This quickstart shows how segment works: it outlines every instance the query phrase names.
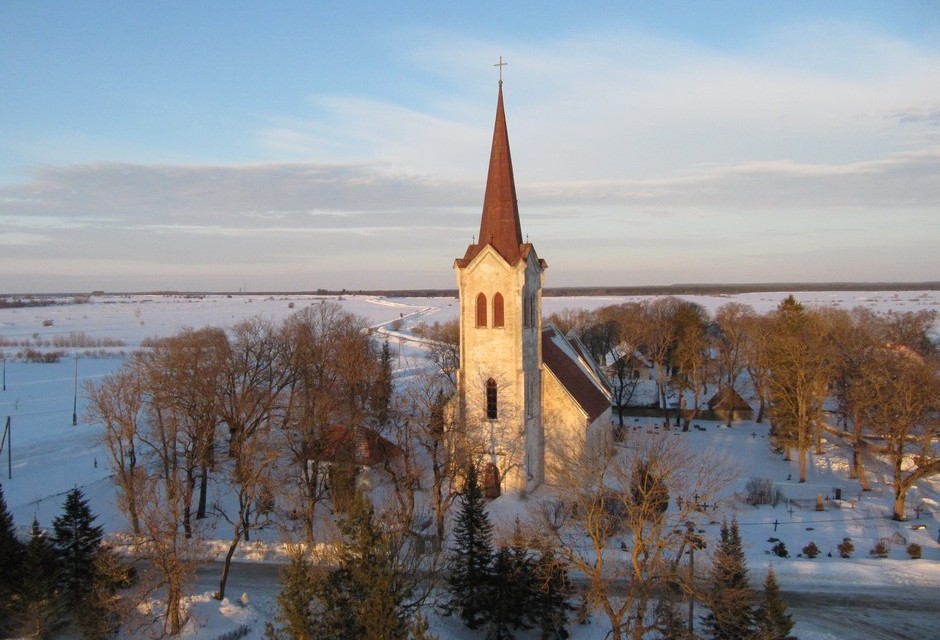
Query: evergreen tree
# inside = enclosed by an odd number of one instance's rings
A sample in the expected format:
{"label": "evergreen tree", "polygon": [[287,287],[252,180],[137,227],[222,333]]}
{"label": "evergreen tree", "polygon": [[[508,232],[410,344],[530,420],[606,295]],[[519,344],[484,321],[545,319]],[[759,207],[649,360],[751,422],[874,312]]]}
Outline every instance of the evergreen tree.
{"label": "evergreen tree", "polygon": [[490,590],[493,580],[493,568],[492,527],[485,509],[483,494],[479,485],[475,466],[469,465],[463,491],[458,499],[460,508],[454,526],[454,546],[451,554],[449,583],[451,600],[444,606],[447,613],[457,611],[467,627],[477,629],[489,622]]}
{"label": "evergreen tree", "polygon": [[91,512],[89,505],[80,488],[74,488],[67,493],[62,515],[53,519],[53,529],[52,544],[59,558],[59,573],[61,590],[67,606],[72,609],[84,600],[87,595],[91,592],[95,578],[95,561],[102,539],[102,527],[93,525],[96,518]]}
{"label": "evergreen tree", "polygon": [[657,622],[658,637],[664,640],[683,640],[697,638],[697,636],[690,636],[687,627],[687,618],[679,613],[675,594],[670,593],[660,598],[657,604],[655,613]]}
{"label": "evergreen tree", "polygon": [[313,624],[311,608],[311,603],[314,597],[314,581],[309,561],[301,553],[297,553],[283,572],[281,576],[281,589],[277,597],[278,611],[277,620],[281,625],[276,636],[280,638],[280,632],[296,640],[312,640],[311,628]]}
{"label": "evergreen tree", "polygon": [[752,637],[754,629],[754,617],[752,609],[753,592],[748,583],[746,562],[736,520],[732,520],[730,529],[727,522],[722,523],[718,547],[708,579],[708,593],[706,597],[710,612],[703,620],[707,637],[713,640],[746,640]]}
{"label": "evergreen tree", "polygon": [[85,640],[99,640],[115,635],[119,627],[121,617],[117,606],[121,599],[115,594],[120,586],[126,586],[131,578],[129,568],[115,552],[107,544],[101,544],[96,552],[93,567],[93,577],[91,587],[77,607],[72,612],[73,624]]}
{"label": "evergreen tree", "polygon": [[392,375],[392,366],[389,342],[385,340],[382,347],[378,377],[372,388],[370,400],[371,408],[374,413],[376,421],[380,426],[388,422],[390,406],[393,392]]}
{"label": "evergreen tree", "polygon": [[510,549],[505,546],[500,546],[493,557],[491,582],[487,589],[489,627],[486,640],[509,640],[514,637],[510,629],[520,628],[524,615],[524,609],[519,608],[522,603],[517,599],[521,588],[514,581],[514,563]]}
{"label": "evergreen tree", "polygon": [[755,612],[755,620],[757,629],[756,640],[797,640],[794,636],[788,635],[794,624],[790,615],[786,613],[786,605],[782,599],[773,569],[772,564],[768,569],[764,584],[763,597]]}
{"label": "evergreen tree", "polygon": [[18,629],[21,634],[37,638],[47,638],[61,622],[61,609],[58,590],[58,578],[56,554],[44,531],[39,526],[38,521],[34,518],[29,540],[25,547],[23,562],[23,575],[20,592],[22,600],[18,613]]}
{"label": "evergreen tree", "polygon": [[10,630],[22,573],[22,569],[24,550],[23,545],[16,536],[14,522],[12,515],[8,509],[3,492],[2,485],[0,485],[0,577],[0,635],[4,635]]}
{"label": "evergreen tree", "polygon": [[568,613],[574,609],[569,600],[572,589],[567,570],[559,557],[550,549],[546,549],[536,559],[533,567],[534,587],[534,601],[531,610],[531,620],[541,629],[541,640],[565,640],[570,636],[567,627]]}
{"label": "evergreen tree", "polygon": [[408,611],[404,603],[410,594],[400,565],[394,540],[375,523],[371,505],[365,497],[356,494],[351,502],[350,509],[339,525],[346,541],[341,550],[338,568],[313,580],[314,616],[310,637],[319,640],[405,640],[408,636]]}

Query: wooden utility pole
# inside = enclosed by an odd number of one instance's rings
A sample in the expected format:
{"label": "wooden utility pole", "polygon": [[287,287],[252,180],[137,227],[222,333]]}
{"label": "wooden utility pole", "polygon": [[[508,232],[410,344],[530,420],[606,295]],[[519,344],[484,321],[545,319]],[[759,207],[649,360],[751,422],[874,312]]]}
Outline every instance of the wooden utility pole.
{"label": "wooden utility pole", "polygon": [[73,409],[72,420],[72,425],[77,427],[77,399],[78,377],[78,355],[75,356],[74,377]]}
{"label": "wooden utility pole", "polygon": [[11,417],[7,415],[2,438],[0,438],[0,453],[1,455],[5,446],[8,453],[8,479],[12,480],[12,447],[11,422]]}

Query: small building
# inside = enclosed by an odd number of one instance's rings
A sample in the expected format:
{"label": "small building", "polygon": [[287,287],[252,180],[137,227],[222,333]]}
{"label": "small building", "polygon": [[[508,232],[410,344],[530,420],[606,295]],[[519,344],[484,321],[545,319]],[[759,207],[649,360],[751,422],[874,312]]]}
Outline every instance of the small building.
{"label": "small building", "polygon": [[608,377],[616,380],[621,374],[625,379],[642,380],[651,380],[655,378],[655,369],[653,364],[641,351],[625,343],[613,349],[607,354],[605,370]]}
{"label": "small building", "polygon": [[754,414],[752,407],[747,403],[733,387],[722,385],[707,403],[708,408],[712,413],[715,419],[721,420],[728,419],[752,419]]}
{"label": "small building", "polygon": [[327,487],[335,509],[342,511],[346,500],[351,497],[355,488],[366,491],[391,481],[390,472],[397,472],[403,452],[399,446],[367,427],[349,427],[345,425],[334,425],[324,434],[322,447],[315,459],[318,463],[318,473],[321,483]]}

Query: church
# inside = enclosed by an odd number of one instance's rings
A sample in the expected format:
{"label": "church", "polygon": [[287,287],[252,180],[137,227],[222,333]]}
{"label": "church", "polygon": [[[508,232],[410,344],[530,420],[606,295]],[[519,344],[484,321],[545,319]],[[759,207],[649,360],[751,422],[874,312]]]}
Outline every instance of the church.
{"label": "church", "polygon": [[481,453],[484,484],[489,498],[505,491],[529,491],[552,479],[546,471],[546,456],[551,447],[609,436],[611,428],[610,388],[607,379],[576,337],[563,335],[554,325],[542,321],[542,288],[547,265],[530,242],[523,242],[500,78],[495,124],[479,234],[454,263],[459,293],[460,365],[457,377],[456,416]]}

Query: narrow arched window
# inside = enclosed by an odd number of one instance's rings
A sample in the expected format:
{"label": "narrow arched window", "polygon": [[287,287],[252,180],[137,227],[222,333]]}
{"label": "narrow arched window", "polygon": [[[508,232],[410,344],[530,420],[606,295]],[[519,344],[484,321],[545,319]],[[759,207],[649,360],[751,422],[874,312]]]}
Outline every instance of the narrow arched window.
{"label": "narrow arched window", "polygon": [[487,327],[487,302],[486,297],[482,292],[477,296],[476,303],[476,327]]}
{"label": "narrow arched window", "polygon": [[503,296],[499,293],[495,293],[493,300],[493,327],[504,327],[504,305]]}
{"label": "narrow arched window", "polygon": [[486,381],[486,407],[487,419],[493,420],[497,419],[497,411],[498,407],[497,402],[497,382],[491,378]]}

